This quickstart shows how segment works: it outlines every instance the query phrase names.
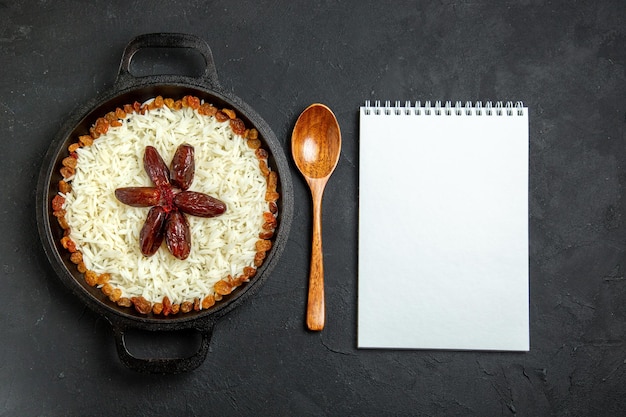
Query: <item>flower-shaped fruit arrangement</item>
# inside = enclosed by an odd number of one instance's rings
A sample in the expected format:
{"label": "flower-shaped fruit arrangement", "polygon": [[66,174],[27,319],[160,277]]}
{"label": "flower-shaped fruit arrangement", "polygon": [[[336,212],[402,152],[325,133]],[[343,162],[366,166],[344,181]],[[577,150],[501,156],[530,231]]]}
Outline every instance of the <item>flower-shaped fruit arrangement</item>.
{"label": "flower-shaped fruit arrangement", "polygon": [[194,148],[188,144],[183,144],[178,147],[168,168],[164,161],[156,149],[150,145],[146,147],[143,160],[145,170],[155,187],[131,187],[119,188],[115,190],[115,196],[121,202],[133,207],[151,207],[140,233],[140,248],[143,255],[148,256],[154,255],[161,245],[164,239],[169,250],[176,258],[183,260],[189,256],[191,248],[191,236],[189,224],[185,214],[203,217],[214,217],[223,214],[226,210],[226,206],[222,201],[203,193],[188,190],[193,180],[195,168],[194,157]]}

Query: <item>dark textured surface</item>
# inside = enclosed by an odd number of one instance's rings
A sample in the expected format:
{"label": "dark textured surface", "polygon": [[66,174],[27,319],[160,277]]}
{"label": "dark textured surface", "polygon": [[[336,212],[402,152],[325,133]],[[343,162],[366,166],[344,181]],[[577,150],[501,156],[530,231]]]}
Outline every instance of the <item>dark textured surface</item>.
{"label": "dark textured surface", "polygon": [[[250,3],[185,1],[115,2],[39,1],[0,2],[0,153],[3,163],[0,258],[0,334],[0,415],[210,415],[250,415],[599,416],[625,415],[626,373],[626,226],[624,222],[626,50],[626,8],[621,1],[581,2],[518,1],[354,2],[335,1]],[[42,157],[66,115],[112,86],[125,43],[138,34],[157,31],[186,32],[202,36],[211,45],[221,85],[258,110],[288,150],[290,132],[299,113],[312,102],[321,101],[333,109],[342,127],[343,145],[341,160],[327,188],[324,205],[324,238],[328,320],[323,333],[305,331],[304,312],[310,240],[310,200],[307,188],[293,168],[296,209],[288,247],[271,277],[255,296],[216,324],[207,361],[193,373],[165,377],[132,373],[119,364],[109,325],[82,305],[55,276],[44,255],[37,234],[34,191]],[[356,265],[358,149],[357,108],[365,100],[522,100],[530,109],[530,274],[531,351],[527,353],[412,351],[361,351],[356,349]],[[138,349],[156,353],[178,343],[175,337],[165,346],[141,333],[133,341]],[[146,59],[147,71],[171,71],[171,63]],[[393,277],[381,277],[381,296],[393,296]]]}

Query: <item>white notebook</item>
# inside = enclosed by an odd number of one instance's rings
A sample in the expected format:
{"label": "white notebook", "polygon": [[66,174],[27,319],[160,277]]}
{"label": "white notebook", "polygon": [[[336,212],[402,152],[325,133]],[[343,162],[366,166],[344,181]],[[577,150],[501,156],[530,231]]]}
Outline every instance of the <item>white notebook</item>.
{"label": "white notebook", "polygon": [[528,150],[528,109],[521,103],[405,103],[366,103],[360,110],[358,309],[358,348],[373,348],[526,351],[530,348],[529,331]]}

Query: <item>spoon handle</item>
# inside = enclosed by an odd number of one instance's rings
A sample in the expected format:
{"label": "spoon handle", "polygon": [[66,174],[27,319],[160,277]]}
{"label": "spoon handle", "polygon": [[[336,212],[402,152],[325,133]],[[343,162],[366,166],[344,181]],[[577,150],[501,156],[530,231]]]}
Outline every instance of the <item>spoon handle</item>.
{"label": "spoon handle", "polygon": [[310,268],[308,297],[307,308],[307,325],[310,330],[319,331],[324,328],[325,320],[324,272],[323,262],[322,239],[322,201],[323,185],[319,187],[312,186],[313,214],[313,226],[312,247]]}

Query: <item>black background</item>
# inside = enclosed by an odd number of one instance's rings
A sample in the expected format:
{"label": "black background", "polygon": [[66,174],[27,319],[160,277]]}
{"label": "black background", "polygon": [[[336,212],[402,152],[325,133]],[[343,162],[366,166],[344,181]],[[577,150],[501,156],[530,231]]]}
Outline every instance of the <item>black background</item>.
{"label": "black background", "polygon": [[[0,2],[0,152],[3,170],[0,221],[0,415],[173,415],[398,416],[626,416],[626,307],[624,195],[625,170],[626,6],[622,1],[283,1],[244,2],[230,1],[39,1]],[[300,111],[315,101],[332,107],[342,127],[343,145],[340,162],[326,190],[324,202],[324,245],[327,299],[327,325],[321,333],[307,332],[304,318],[310,237],[310,198],[305,184],[292,165],[296,207],[290,238],[280,263],[257,295],[217,323],[206,362],[192,373],[170,376],[137,374],[126,369],[118,361],[109,324],[85,307],[54,274],[40,245],[35,218],[35,186],[44,153],[66,116],[113,85],[124,46],[135,35],[152,32],[182,32],[200,35],[211,46],[222,86],[252,106],[275,131],[288,155],[291,130]],[[530,353],[356,350],[358,107],[367,100],[521,100],[530,108]],[[177,59],[147,57],[136,64],[148,72],[177,71]],[[137,348],[156,352],[168,348],[152,337],[137,335]],[[392,297],[397,290],[393,276],[381,277],[381,296]]]}

